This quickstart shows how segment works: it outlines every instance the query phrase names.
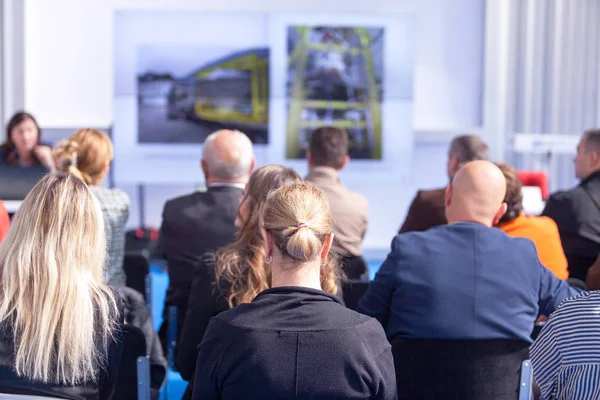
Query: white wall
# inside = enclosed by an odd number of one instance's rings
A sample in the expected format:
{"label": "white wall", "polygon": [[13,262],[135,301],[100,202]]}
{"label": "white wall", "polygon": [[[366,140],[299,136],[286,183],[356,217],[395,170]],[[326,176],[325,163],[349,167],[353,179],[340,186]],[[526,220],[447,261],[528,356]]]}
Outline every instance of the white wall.
{"label": "white wall", "polygon": [[[445,160],[448,140],[454,133],[481,126],[481,92],[483,65],[484,0],[418,0],[349,0],[342,2],[335,0],[264,0],[253,2],[245,0],[223,0],[216,2],[202,2],[195,0],[25,0],[25,107],[36,115],[42,127],[109,126],[113,119],[113,42],[113,11],[117,9],[200,9],[209,11],[337,11],[367,13],[416,13],[418,20],[416,75],[415,80],[414,126],[417,142],[414,149],[410,181],[352,182],[349,186],[368,193],[371,202],[369,231],[365,240],[365,247],[385,247],[403,219],[416,188],[442,186],[445,182]],[[157,226],[160,222],[160,212],[165,199],[192,190],[190,186],[156,186],[147,187],[146,217],[148,224]],[[132,206],[130,224],[137,225],[136,209]],[[136,200],[135,187],[128,185],[125,189]],[[228,30],[224,27],[217,35],[226,35]],[[424,138],[435,139],[423,143]]]}

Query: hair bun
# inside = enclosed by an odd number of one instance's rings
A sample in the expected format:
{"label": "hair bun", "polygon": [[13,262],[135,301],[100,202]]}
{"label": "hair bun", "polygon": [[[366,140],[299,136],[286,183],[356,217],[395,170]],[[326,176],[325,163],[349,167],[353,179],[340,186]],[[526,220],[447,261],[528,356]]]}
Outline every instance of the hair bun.
{"label": "hair bun", "polygon": [[66,170],[70,167],[77,167],[77,151],[79,147],[78,143],[74,141],[70,140],[62,140],[55,145],[53,151],[53,155],[58,164],[58,168],[62,171]]}

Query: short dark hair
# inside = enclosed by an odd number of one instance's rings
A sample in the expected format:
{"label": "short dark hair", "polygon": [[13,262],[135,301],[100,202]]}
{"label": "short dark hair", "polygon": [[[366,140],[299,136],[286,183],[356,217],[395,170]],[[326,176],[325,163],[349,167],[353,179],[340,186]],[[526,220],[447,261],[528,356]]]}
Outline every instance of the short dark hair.
{"label": "short dark hair", "polygon": [[483,140],[476,136],[470,135],[465,135],[454,138],[451,143],[449,154],[457,157],[460,164],[478,160],[488,160],[488,146]]}
{"label": "short dark hair", "polygon": [[600,129],[592,129],[585,131],[584,136],[585,137],[584,146],[585,152],[595,151],[600,152]]}
{"label": "short dark hair", "polygon": [[516,169],[505,163],[498,162],[494,164],[501,170],[505,177],[506,181],[506,192],[504,201],[507,205],[507,210],[506,212],[499,221],[499,223],[504,223],[509,222],[517,218],[523,212],[523,207],[522,184],[518,176]]}
{"label": "short dark hair", "polygon": [[309,148],[311,156],[312,163],[317,166],[327,166],[335,168],[342,168],[345,158],[348,154],[349,142],[348,135],[345,130],[333,127],[321,127],[312,132]]}

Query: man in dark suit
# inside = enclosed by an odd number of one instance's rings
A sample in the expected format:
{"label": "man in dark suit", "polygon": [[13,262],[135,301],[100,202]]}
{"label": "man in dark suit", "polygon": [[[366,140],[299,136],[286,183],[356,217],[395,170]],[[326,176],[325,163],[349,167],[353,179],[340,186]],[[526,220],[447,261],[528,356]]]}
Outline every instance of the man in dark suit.
{"label": "man in dark suit", "polygon": [[168,322],[168,308],[174,305],[177,309],[177,335],[179,335],[184,322],[194,268],[204,253],[209,250],[215,250],[233,241],[236,230],[234,223],[241,197],[255,161],[251,142],[246,135],[238,131],[221,130],[212,134],[204,141],[201,165],[204,174],[207,188],[206,192],[198,192],[170,200],[164,206],[163,219],[157,246],[154,253],[154,258],[166,259],[169,276],[169,285],[166,296],[164,318],[159,334],[165,347]]}
{"label": "man in dark suit", "polygon": [[586,131],[580,141],[577,148],[577,154],[574,160],[576,173],[576,177],[581,180],[580,184],[571,190],[558,192],[550,197],[542,214],[551,218],[557,223],[563,248],[568,262],[569,277],[585,281],[590,266],[594,263],[600,252],[600,129]]}
{"label": "man in dark suit", "polygon": [[[419,190],[410,207],[404,223],[398,233],[413,231],[424,231],[432,227],[445,224],[447,223],[444,206],[444,198],[445,188],[430,190]],[[462,164],[472,161],[488,159],[488,146],[479,138],[475,136],[466,135],[454,138],[451,143],[449,150],[447,165],[447,172],[449,180],[453,180],[452,179]]]}
{"label": "man in dark suit", "polygon": [[359,302],[358,311],[378,319],[382,324],[393,347],[396,339],[444,339],[463,340],[509,339],[531,342],[530,333],[539,314],[550,315],[563,299],[578,294],[566,282],[559,279],[540,263],[535,246],[529,239],[512,237],[494,227],[506,211],[507,205],[503,201],[506,189],[506,181],[500,169],[488,161],[474,161],[462,167],[446,190],[445,201],[448,225],[439,226],[424,232],[413,232],[397,235],[392,242],[392,249],[363,298]]}

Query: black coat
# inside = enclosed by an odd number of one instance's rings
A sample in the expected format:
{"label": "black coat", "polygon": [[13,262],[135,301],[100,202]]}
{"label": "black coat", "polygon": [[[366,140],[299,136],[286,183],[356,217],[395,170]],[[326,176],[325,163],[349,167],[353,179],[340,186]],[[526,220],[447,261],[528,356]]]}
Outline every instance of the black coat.
{"label": "black coat", "polygon": [[298,287],[278,287],[264,291],[251,303],[241,305],[220,314],[211,320],[199,350],[195,377],[193,399],[232,399],[241,397],[249,399],[396,399],[396,385],[391,347],[380,324],[375,320],[345,308],[336,297],[320,290]]}
{"label": "black coat", "polygon": [[600,171],[583,180],[577,187],[569,191],[557,192],[550,197],[542,214],[551,218],[557,223],[562,244],[568,263],[569,276],[585,281],[589,267],[594,263],[600,252]]}
{"label": "black coat", "polygon": [[191,290],[186,317],[180,336],[178,344],[178,350],[175,362],[176,368],[184,380],[189,381],[193,377],[197,356],[197,347],[201,342],[211,318],[224,311],[228,310],[229,306],[223,294],[228,292],[229,286],[222,282],[219,287],[216,286],[214,272],[216,260],[216,255],[214,251],[209,251],[203,255],[200,261],[195,267]]}
{"label": "black coat", "polygon": [[165,302],[165,310],[160,335],[164,342],[166,338],[166,328],[168,321],[168,307],[173,306],[177,307],[177,328],[178,336],[182,329],[185,318],[194,268],[206,251],[215,250],[230,243],[234,240],[237,229],[234,224],[240,199],[243,194],[243,190],[236,187],[224,186],[208,187],[207,192],[200,192],[170,200],[164,206],[162,223],[157,246],[152,257],[167,259],[169,282]]}
{"label": "black coat", "polygon": [[84,382],[75,386],[71,386],[31,381],[23,377],[18,376],[14,370],[14,346],[10,328],[4,324],[0,324],[0,393],[19,394],[37,396],[56,397],[77,400],[100,400],[111,399],[116,387],[123,346],[122,328],[123,316],[123,303],[115,292],[119,313],[116,318],[120,323],[109,346],[107,354],[101,355],[107,362],[98,372],[97,382]]}

